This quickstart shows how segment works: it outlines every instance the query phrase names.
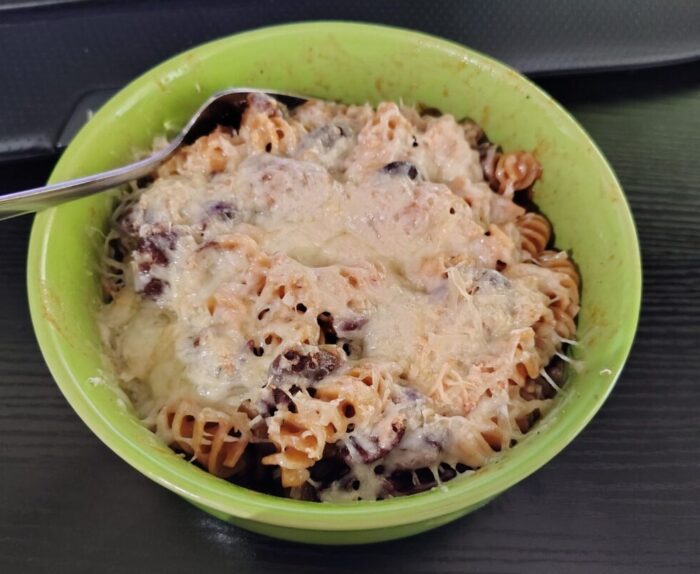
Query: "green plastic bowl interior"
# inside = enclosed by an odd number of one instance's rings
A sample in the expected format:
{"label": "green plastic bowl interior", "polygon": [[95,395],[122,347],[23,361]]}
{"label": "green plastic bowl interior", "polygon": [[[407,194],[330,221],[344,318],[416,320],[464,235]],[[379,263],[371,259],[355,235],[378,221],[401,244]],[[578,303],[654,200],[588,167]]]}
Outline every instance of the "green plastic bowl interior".
{"label": "green plastic bowl interior", "polygon": [[32,318],[42,352],[58,385],[76,412],[101,440],[136,469],[214,515],[255,531],[288,539],[319,543],[359,543],[402,537],[443,524],[483,504],[545,464],[576,436],[600,407],[617,379],[632,343],[638,316],[641,288],[640,257],[633,220],[618,182],[598,149],[573,119],[543,92],[514,71],[478,53],[440,39],[404,30],[348,23],[305,23],[267,28],[229,37],[192,49],[147,72],[112,98],[85,126],[64,153],[50,180],[55,182],[104,170],[130,161],[136,152],[149,149],[155,135],[170,134],[184,123],[209,94],[230,86],[251,86],[292,91],[351,103],[376,102],[389,99],[430,105],[461,118],[468,116],[480,122],[491,138],[507,149],[533,149],[545,169],[536,189],[536,201],[554,225],[558,247],[571,250],[583,277],[583,296],[576,356],[585,366],[569,380],[553,411],[518,445],[488,467],[427,493],[385,501],[344,504],[320,504],[282,499],[246,490],[214,477],[179,458],[140,425],[103,359],[95,317],[100,304],[99,267],[102,240],[114,199],[107,193],[51,209],[37,215],[32,232],[28,263],[28,287]]}

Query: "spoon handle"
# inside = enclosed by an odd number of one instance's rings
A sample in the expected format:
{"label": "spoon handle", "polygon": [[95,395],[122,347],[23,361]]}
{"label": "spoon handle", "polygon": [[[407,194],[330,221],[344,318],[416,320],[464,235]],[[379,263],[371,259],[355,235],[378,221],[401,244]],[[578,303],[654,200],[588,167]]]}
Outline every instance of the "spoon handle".
{"label": "spoon handle", "polygon": [[41,187],[0,196],[0,220],[8,219],[16,216],[34,212],[57,205],[64,202],[85,197],[104,190],[112,188],[148,175],[172,153],[172,147],[169,146],[155,154],[131,164],[96,174]]}

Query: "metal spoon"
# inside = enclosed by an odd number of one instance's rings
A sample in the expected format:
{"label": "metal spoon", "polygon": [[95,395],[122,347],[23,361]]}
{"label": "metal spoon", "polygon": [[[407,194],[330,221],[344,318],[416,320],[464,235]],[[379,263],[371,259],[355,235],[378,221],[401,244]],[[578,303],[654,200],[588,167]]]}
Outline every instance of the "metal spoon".
{"label": "metal spoon", "polygon": [[148,175],[173,155],[181,146],[190,144],[200,137],[209,133],[218,125],[222,125],[239,128],[241,116],[246,106],[248,94],[259,93],[273,97],[291,109],[306,102],[309,98],[297,95],[281,92],[248,88],[231,88],[213,95],[202,105],[176,137],[171,140],[167,146],[148,157],[127,165],[97,174],[42,187],[0,196],[0,220],[49,208],[64,202],[88,196],[100,191],[112,188]]}

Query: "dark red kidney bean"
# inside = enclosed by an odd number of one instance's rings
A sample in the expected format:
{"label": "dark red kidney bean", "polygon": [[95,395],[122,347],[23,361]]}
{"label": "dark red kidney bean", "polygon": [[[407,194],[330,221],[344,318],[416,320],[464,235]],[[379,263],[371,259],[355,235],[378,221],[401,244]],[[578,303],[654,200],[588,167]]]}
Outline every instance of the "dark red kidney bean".
{"label": "dark red kidney bean", "polygon": [[320,483],[322,488],[327,488],[332,483],[343,478],[350,472],[350,468],[345,461],[337,457],[327,457],[325,456],[317,462],[309,469],[311,478]]}
{"label": "dark red kidney bean", "polygon": [[313,485],[306,481],[298,490],[298,500],[313,502],[320,502],[320,500],[317,489]]}
{"label": "dark red kidney bean", "polygon": [[329,311],[324,311],[317,316],[317,323],[323,335],[325,344],[336,344],[338,340],[337,332],[334,327],[334,320],[332,315]]}
{"label": "dark red kidney bean", "polygon": [[[555,356],[548,365],[545,369],[547,373],[557,386],[561,386],[565,383],[565,379],[564,375],[565,371],[565,362],[559,357]],[[551,384],[547,386],[551,388]]]}
{"label": "dark red kidney bean", "polygon": [[[396,470],[387,478],[388,490],[394,494],[401,494],[403,495],[414,494],[425,491],[437,486],[437,481],[431,469],[424,467],[411,470]],[[417,479],[418,485],[414,482],[414,475]],[[449,478],[444,479],[448,480],[456,475],[456,473]]]}
{"label": "dark red kidney bean", "polygon": [[169,259],[166,254],[166,250],[175,248],[177,236],[174,232],[165,230],[153,233],[138,239],[136,251],[142,254],[145,259],[144,263],[150,263],[156,265],[167,266]]}
{"label": "dark red kidney bean", "polygon": [[162,249],[155,244],[150,238],[139,238],[137,245],[137,251],[148,257],[149,261],[144,265],[153,264],[164,266],[168,264],[169,260],[167,256]]}
{"label": "dark red kidney bean", "polygon": [[290,400],[291,400],[288,395],[283,389],[275,387],[272,392],[273,396],[274,404],[279,405],[285,406],[289,404]]}
{"label": "dark red kidney bean", "polygon": [[147,297],[152,298],[156,298],[162,294],[167,283],[160,279],[156,278],[152,278],[145,286],[143,290],[143,294]]}
{"label": "dark red kidney bean", "polygon": [[323,349],[318,349],[308,353],[301,352],[296,349],[288,349],[282,354],[277,356],[272,362],[268,372],[270,376],[277,380],[282,379],[291,375],[297,375],[311,381],[320,381],[338,368],[342,362],[339,354]]}
{"label": "dark red kidney bean", "polygon": [[414,180],[418,179],[419,173],[415,165],[406,161],[396,161],[386,164],[382,169],[383,172],[391,175],[400,175],[409,177],[409,179]]}
{"label": "dark red kidney bean", "polygon": [[209,216],[216,217],[222,220],[233,220],[237,214],[237,210],[232,203],[224,201],[218,201],[211,204],[206,207],[206,212]]}
{"label": "dark red kidney bean", "polygon": [[406,494],[413,493],[416,487],[413,482],[413,474],[411,470],[395,470],[387,479],[390,491],[394,494]]}
{"label": "dark red kidney bean", "polygon": [[358,330],[362,328],[367,322],[367,317],[358,316],[360,317],[350,319],[342,320],[339,323],[337,329],[338,332],[350,332]]}

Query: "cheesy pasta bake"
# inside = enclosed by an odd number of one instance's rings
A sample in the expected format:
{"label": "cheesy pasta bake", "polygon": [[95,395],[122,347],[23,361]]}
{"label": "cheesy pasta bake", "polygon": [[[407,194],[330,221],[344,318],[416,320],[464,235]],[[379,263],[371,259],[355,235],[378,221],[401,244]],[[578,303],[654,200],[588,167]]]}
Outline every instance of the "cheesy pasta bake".
{"label": "cheesy pasta bake", "polygon": [[269,96],[251,94],[237,129],[221,127],[180,150],[147,181],[139,181],[119,202],[105,245],[105,304],[100,321],[104,343],[124,388],[143,422],[177,452],[210,472],[244,486],[277,495],[316,501],[375,500],[423,491],[486,465],[499,452],[512,447],[549,408],[561,382],[566,346],[574,342],[579,301],[579,276],[566,252],[551,249],[551,226],[533,207],[532,186],[541,174],[540,164],[529,151],[501,152],[475,123],[431,110],[385,102],[375,107],[312,101],[290,110]]}

